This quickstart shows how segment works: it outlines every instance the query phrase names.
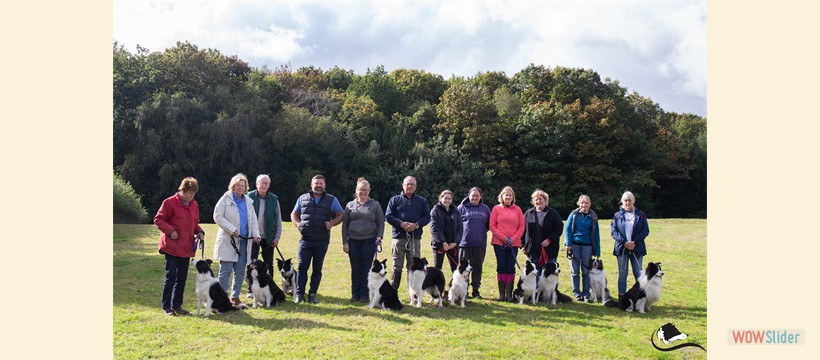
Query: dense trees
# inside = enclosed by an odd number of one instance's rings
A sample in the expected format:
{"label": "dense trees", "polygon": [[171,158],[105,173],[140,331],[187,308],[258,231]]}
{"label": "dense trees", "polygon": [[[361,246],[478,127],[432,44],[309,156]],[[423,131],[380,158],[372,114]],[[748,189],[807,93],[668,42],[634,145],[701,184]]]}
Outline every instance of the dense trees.
{"label": "dense trees", "polygon": [[380,65],[362,75],[337,67],[326,70],[310,66],[293,70],[286,64],[273,70],[251,67],[240,59],[184,42],[159,53],[140,48],[133,54],[113,44],[114,126],[114,170],[141,195],[150,215],[156,211],[162,199],[174,192],[183,176],[194,176],[200,180],[199,203],[204,221],[211,221],[212,207],[234,173],[243,172],[252,178],[261,173],[270,173],[273,191],[279,195],[283,207],[289,210],[298,195],[307,190],[309,178],[319,171],[328,178],[328,190],[345,200],[351,199],[356,178],[366,176],[372,184],[371,196],[384,203],[400,190],[401,179],[409,173],[418,177],[421,194],[433,201],[440,190],[450,188],[460,196],[471,186],[483,187],[489,203],[505,184],[518,190],[518,204],[526,207],[530,192],[537,187],[549,192],[551,205],[566,214],[581,193],[589,194],[602,215],[615,211],[621,191],[633,190],[641,208],[656,217],[706,217],[706,120],[695,115],[666,112],[651,100],[632,92],[588,69],[530,65],[511,76],[495,71],[478,73],[474,77],[449,79],[418,69],[395,69],[389,73]]}

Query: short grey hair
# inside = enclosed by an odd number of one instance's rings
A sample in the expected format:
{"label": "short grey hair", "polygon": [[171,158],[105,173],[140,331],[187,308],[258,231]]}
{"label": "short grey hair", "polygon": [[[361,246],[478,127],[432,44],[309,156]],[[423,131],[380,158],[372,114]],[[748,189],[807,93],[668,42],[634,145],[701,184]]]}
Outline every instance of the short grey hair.
{"label": "short grey hair", "polygon": [[403,180],[402,184],[406,183],[409,179],[411,179],[415,180],[417,185],[418,185],[418,180],[413,176],[406,176]]}
{"label": "short grey hair", "polygon": [[256,179],[256,183],[258,183],[263,179],[267,178],[269,181],[271,180],[268,174],[259,174]]}

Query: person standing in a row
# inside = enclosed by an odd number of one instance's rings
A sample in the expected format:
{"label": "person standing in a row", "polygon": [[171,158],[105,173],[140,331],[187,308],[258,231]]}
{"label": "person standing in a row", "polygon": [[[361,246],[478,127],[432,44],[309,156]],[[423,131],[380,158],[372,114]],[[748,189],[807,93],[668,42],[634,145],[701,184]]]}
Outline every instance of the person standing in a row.
{"label": "person standing in a row", "polygon": [[497,264],[497,277],[499,292],[498,301],[513,301],[513,289],[515,277],[515,269],[518,250],[521,246],[521,241],[525,228],[525,223],[522,211],[515,203],[515,194],[511,186],[505,186],[498,196],[498,205],[494,206],[491,213],[489,227],[492,233],[492,245],[495,253]]}
{"label": "person standing in a row", "polygon": [[[257,219],[252,200],[246,196],[248,185],[247,177],[241,172],[232,177],[228,189],[218,201],[214,209],[213,218],[219,229],[214,247],[214,258],[220,261],[218,280],[224,290],[230,290],[231,303],[238,306],[241,302],[239,295],[245,275],[245,266],[250,261],[251,240],[257,242],[261,241]],[[233,272],[233,286],[228,287]]]}
{"label": "person standing in a row", "polygon": [[199,223],[199,209],[194,197],[198,189],[198,181],[192,177],[185,177],[178,188],[178,192],[164,200],[153,220],[155,225],[161,232],[158,251],[165,256],[165,275],[162,293],[162,309],[164,314],[173,316],[178,314],[186,316],[189,312],[181,308],[186,283],[190,258],[195,257],[194,239],[197,237],[204,242],[204,232]]}
{"label": "person standing in a row", "polygon": [[[269,191],[271,181],[269,176],[265,174],[257,175],[256,182],[256,189],[248,193],[248,197],[253,200],[254,211],[257,217],[259,228],[259,232],[261,239],[259,242],[253,241],[251,251],[251,259],[255,260],[259,258],[260,252],[263,260],[268,267],[269,274],[273,275],[273,258],[274,248],[277,247],[282,233],[282,225],[280,209],[278,198],[276,195]],[[252,297],[252,292],[248,283],[248,297]]]}
{"label": "person standing in a row", "polygon": [[611,225],[611,234],[614,241],[613,255],[617,257],[618,267],[618,290],[620,299],[627,292],[627,280],[630,263],[635,281],[639,279],[642,268],[642,259],[647,253],[645,240],[649,234],[649,227],[645,213],[635,207],[635,198],[632,192],[626,190],[621,197],[621,208],[614,215]]}
{"label": "person standing in a row", "polygon": [[587,195],[581,195],[576,203],[579,207],[571,212],[567,219],[565,230],[565,244],[571,267],[571,276],[573,284],[573,295],[577,301],[593,302],[590,298],[590,286],[589,269],[591,256],[600,257],[600,238],[597,214],[591,208],[591,198]]}
{"label": "person standing in a row", "polygon": [[458,265],[455,261],[458,259],[457,248],[462,236],[462,225],[460,215],[456,207],[453,203],[454,195],[451,190],[445,190],[438,196],[439,201],[430,211],[431,223],[430,221],[431,242],[434,258],[434,266],[439,269],[442,269],[445,257],[450,265],[450,275],[454,272]]}
{"label": "person standing in a row", "polygon": [[369,270],[377,248],[377,243],[382,241],[384,229],[384,213],[379,202],[369,197],[370,185],[368,181],[363,178],[359,178],[356,187],[355,198],[347,204],[344,210],[341,233],[342,233],[343,251],[349,255],[351,270],[351,302],[359,301],[364,302],[369,302],[369,291],[367,281]]}
{"label": "person standing in a row", "polygon": [[486,254],[487,234],[489,230],[490,212],[489,208],[482,201],[481,189],[477,187],[472,187],[468,193],[468,197],[464,199],[458,207],[459,212],[463,228],[461,241],[459,245],[460,251],[460,259],[467,259],[473,268],[471,276],[472,294],[473,298],[480,299],[481,297],[479,290],[481,283],[481,279],[484,259]]}
{"label": "person standing in a row", "polygon": [[327,252],[330,239],[330,229],[341,222],[343,217],[343,210],[337,198],[325,191],[325,178],[321,175],[316,175],[311,180],[311,191],[300,196],[295,205],[291,214],[292,223],[298,228],[301,234],[298,251],[299,260],[296,289],[293,301],[298,304],[302,302],[307,284],[307,273],[312,261],[313,265],[313,271],[310,278],[310,286],[308,302],[315,304],[319,302],[316,297],[322,276],[323,261]]}
{"label": "person standing in a row", "polygon": [[523,251],[530,261],[535,264],[539,271],[546,262],[557,262],[557,258],[560,246],[559,241],[560,237],[563,232],[563,222],[561,217],[555,209],[548,207],[549,201],[549,197],[547,193],[537,188],[531,195],[531,202],[534,207],[527,210],[524,216],[526,225],[524,236],[524,244]]}
{"label": "person standing in a row", "polygon": [[412,176],[406,176],[402,184],[403,192],[390,198],[385,215],[386,221],[393,227],[392,234],[392,253],[393,267],[391,275],[391,284],[397,291],[401,282],[401,276],[405,263],[409,274],[413,256],[421,257],[421,248],[420,241],[422,234],[422,228],[430,222],[430,211],[427,199],[415,193],[417,189],[417,179]]}

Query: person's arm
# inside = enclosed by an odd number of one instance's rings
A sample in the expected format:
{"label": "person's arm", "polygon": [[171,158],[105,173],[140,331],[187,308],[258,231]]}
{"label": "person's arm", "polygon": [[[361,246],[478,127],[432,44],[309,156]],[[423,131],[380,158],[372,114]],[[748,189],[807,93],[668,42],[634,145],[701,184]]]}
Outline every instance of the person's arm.
{"label": "person's arm", "polygon": [[430,209],[428,201],[425,198],[424,200],[421,204],[421,209],[422,217],[416,221],[416,223],[418,227],[417,229],[419,229],[425,226],[430,223],[431,219],[430,213]]}
{"label": "person's arm", "polygon": [[384,213],[381,206],[379,202],[374,200],[375,204],[376,221],[377,227],[376,236],[378,240],[383,239],[385,226],[385,218]]}
{"label": "person's arm", "polygon": [[342,218],[342,223],[341,234],[343,246],[348,244],[348,230],[350,219],[350,211],[351,211],[349,207],[345,207]]}
{"label": "person's arm", "polygon": [[639,219],[638,224],[642,225],[639,232],[637,233],[633,239],[634,242],[644,244],[646,238],[649,234],[648,222],[646,218],[645,213],[641,213]]}
{"label": "person's arm", "polygon": [[625,239],[620,232],[618,226],[618,220],[619,222],[618,214],[616,213],[613,218],[612,222],[611,223],[611,235],[614,240],[617,244],[622,245],[625,243]]}
{"label": "person's arm", "polygon": [[396,197],[394,196],[389,200],[387,208],[385,214],[385,219],[389,224],[395,228],[401,228],[401,223],[402,225],[403,220],[396,217],[397,211]]}
{"label": "person's arm", "polygon": [[445,241],[443,233],[443,229],[441,229],[441,220],[437,213],[437,209],[434,207],[430,212],[430,216],[431,220],[430,225],[430,230],[432,241],[438,245],[443,245]]}
{"label": "person's arm", "polygon": [[153,219],[153,222],[162,233],[170,237],[172,233],[176,230],[168,221],[172,216],[174,207],[167,204],[168,200],[166,198],[162,203],[157,213]]}
{"label": "person's arm", "polygon": [[574,235],[574,234],[572,230],[572,222],[574,221],[575,213],[573,210],[569,215],[566,222],[564,229],[565,238],[564,242],[564,246],[568,248],[571,244],[571,241]]}
{"label": "person's arm", "polygon": [[519,208],[519,210],[514,213],[516,213],[517,223],[517,227],[516,232],[512,235],[513,242],[517,242],[519,247],[520,246],[522,237],[524,233],[525,229],[525,223],[523,215]]}
{"label": "person's arm", "polygon": [[213,217],[216,224],[222,229],[229,234],[234,234],[239,229],[235,226],[226,219],[224,215],[226,208],[226,199],[223,195],[217,203],[214,209]]}
{"label": "person's arm", "polygon": [[600,231],[597,222],[595,224],[594,222],[591,231],[594,231],[595,237],[594,235],[595,247],[595,254],[593,254],[597,257],[600,257]]}
{"label": "person's arm", "polygon": [[343,218],[344,211],[339,202],[338,199],[334,197],[333,202],[331,206],[331,211],[335,214],[334,218],[326,223],[326,227],[328,231],[333,227],[337,225],[342,222]]}
{"label": "person's arm", "polygon": [[507,237],[503,235],[498,227],[498,216],[500,211],[498,207],[494,207],[490,213],[489,226],[493,240],[497,240],[504,243]]}
{"label": "person's arm", "polygon": [[291,215],[291,221],[296,228],[299,228],[301,214],[298,212],[292,212]]}
{"label": "person's arm", "polygon": [[278,200],[275,201],[276,211],[276,221],[277,225],[276,228],[276,232],[273,240],[272,243],[274,246],[278,246],[278,242],[280,241],[282,233],[282,226],[283,226],[280,209],[281,211],[280,205]]}

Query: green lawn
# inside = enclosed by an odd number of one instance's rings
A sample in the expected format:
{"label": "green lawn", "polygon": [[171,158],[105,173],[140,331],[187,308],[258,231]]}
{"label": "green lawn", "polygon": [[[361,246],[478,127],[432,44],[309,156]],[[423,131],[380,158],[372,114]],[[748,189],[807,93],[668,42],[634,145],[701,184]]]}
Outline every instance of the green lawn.
{"label": "green lawn", "polygon": [[[290,298],[281,306],[269,309],[259,308],[208,317],[170,317],[162,314],[160,307],[164,260],[157,252],[158,230],[152,225],[114,225],[113,249],[114,275],[113,345],[116,358],[294,358],[427,358],[450,359],[501,358],[625,358],[706,358],[702,350],[691,347],[669,352],[655,351],[648,339],[663,323],[672,322],[690,338],[676,343],[694,341],[707,348],[706,285],[706,220],[651,219],[648,253],[643,262],[660,261],[666,274],[661,299],[648,314],[633,314],[595,304],[572,303],[555,306],[502,303],[491,300],[469,300],[465,309],[453,307],[438,308],[427,305],[419,309],[407,306],[400,312],[370,309],[363,303],[350,303],[350,272],[348,259],[342,250],[338,225],[333,231],[333,240],[326,258],[318,305],[305,304],[295,305]],[[487,298],[496,298],[495,258],[489,248],[484,267],[482,295]],[[610,291],[616,293],[617,272],[610,237],[603,234],[602,245]],[[284,256],[296,258],[297,230],[286,222],[280,247]],[[190,266],[183,308],[195,311],[195,269]],[[561,258],[562,271],[559,285],[562,292],[571,294],[571,279],[566,258]],[[211,258],[217,226],[209,224],[204,226],[207,233],[206,258]],[[422,254],[432,261],[428,231],[426,227]],[[398,294],[407,301],[406,278]],[[390,250],[387,245],[378,258],[389,258]],[[609,221],[601,221],[601,229],[609,229]],[[519,255],[518,261],[523,265],[524,257]]]}

